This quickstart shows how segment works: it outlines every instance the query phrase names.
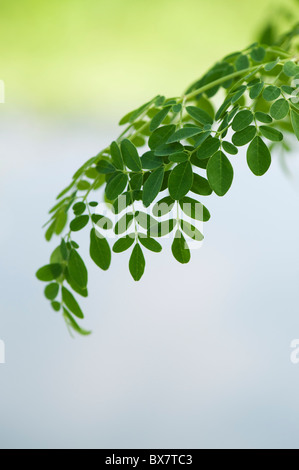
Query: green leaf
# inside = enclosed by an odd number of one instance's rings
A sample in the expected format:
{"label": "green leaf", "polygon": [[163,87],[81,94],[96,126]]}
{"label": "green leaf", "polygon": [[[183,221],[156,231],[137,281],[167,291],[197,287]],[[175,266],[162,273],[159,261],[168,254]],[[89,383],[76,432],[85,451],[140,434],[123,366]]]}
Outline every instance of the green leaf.
{"label": "green leaf", "polygon": [[291,116],[291,121],[294,132],[298,140],[299,140],[299,114],[295,111],[293,110],[292,109],[290,114]]}
{"label": "green leaf", "polygon": [[247,110],[242,110],[235,116],[232,122],[232,129],[235,131],[241,131],[252,123],[253,119],[253,115],[251,111]]}
{"label": "green leaf", "polygon": [[160,146],[154,151],[156,156],[162,157],[163,156],[168,156],[175,153],[180,152],[184,150],[184,146],[181,144],[177,142],[176,143],[166,144],[164,144]]}
{"label": "green leaf", "polygon": [[218,196],[224,196],[229,189],[232,183],[233,179],[233,170],[232,166],[230,162],[226,156],[222,151],[218,151],[217,153],[213,155],[209,161],[207,168],[207,175],[209,183],[211,187]]}
{"label": "green leaf", "polygon": [[264,70],[267,72],[268,72],[274,69],[279,62],[280,60],[278,57],[276,60],[268,63],[264,66]]}
{"label": "green leaf", "polygon": [[184,152],[178,152],[169,156],[169,160],[170,162],[179,163],[183,162],[188,160],[189,158],[188,154]]}
{"label": "green leaf", "polygon": [[268,85],[264,90],[263,94],[263,98],[267,101],[273,101],[277,99],[280,95],[281,91],[279,90],[281,89],[276,86],[272,85]]}
{"label": "green leaf", "polygon": [[145,268],[145,259],[142,251],[139,244],[138,243],[134,246],[129,262],[129,269],[132,276],[135,281],[139,281],[141,278],[144,272]]}
{"label": "green leaf", "polygon": [[216,153],[220,146],[220,142],[217,138],[209,136],[200,146],[197,151],[196,155],[198,159],[205,159],[210,157],[214,154]]}
{"label": "green leaf", "polygon": [[116,169],[115,167],[105,160],[102,160],[97,164],[96,168],[97,172],[101,174],[106,174],[115,173]]}
{"label": "green leaf", "polygon": [[202,241],[204,238],[203,234],[194,226],[188,222],[183,220],[180,220],[180,226],[184,233],[192,239],[196,241]]}
{"label": "green leaf", "polygon": [[88,224],[89,220],[89,215],[80,215],[71,221],[70,225],[70,229],[73,231],[79,231],[85,227]]}
{"label": "green leaf", "polygon": [[125,164],[130,170],[139,172],[142,168],[141,161],[136,148],[133,143],[129,140],[128,139],[124,139],[121,143],[120,145],[123,158]]}
{"label": "green leaf", "polygon": [[75,249],[72,249],[70,253],[68,264],[68,272],[71,279],[82,289],[86,288],[87,284],[88,276],[86,267],[82,259],[78,253]]}
{"label": "green leaf", "polygon": [[157,222],[156,224],[152,225],[148,231],[148,235],[152,237],[162,237],[170,233],[174,228],[177,222],[173,219],[169,219],[162,222]]}
{"label": "green leaf", "polygon": [[278,142],[283,140],[283,134],[279,131],[271,127],[267,126],[260,126],[260,128],[259,128],[263,136],[272,141]]}
{"label": "green leaf", "polygon": [[284,74],[289,77],[292,77],[298,74],[299,72],[299,66],[294,63],[295,62],[289,61],[284,64],[283,69]]}
{"label": "green leaf", "polygon": [[108,270],[111,263],[111,252],[110,247],[106,239],[102,236],[93,228],[90,233],[90,255],[91,259],[95,262],[95,264],[103,270]]}
{"label": "green leaf", "polygon": [[115,225],[114,232],[118,235],[123,233],[126,232],[131,225],[134,219],[134,216],[132,212],[130,212],[128,213],[123,215],[118,221]]}
{"label": "green leaf", "polygon": [[106,187],[105,191],[107,199],[111,201],[115,199],[123,192],[127,185],[128,179],[127,175],[123,173],[118,173],[110,179],[109,180]]}
{"label": "green leaf", "polygon": [[252,59],[256,62],[262,62],[265,57],[266,53],[265,49],[262,47],[257,47],[253,49],[250,54]]}
{"label": "green leaf", "polygon": [[271,156],[268,148],[261,138],[262,137],[256,136],[249,146],[247,150],[247,162],[250,169],[256,176],[260,176],[264,174],[269,169],[271,162]]}
{"label": "green leaf", "polygon": [[192,186],[193,180],[193,176],[192,167],[189,161],[178,164],[174,169],[173,169],[169,177],[168,186],[170,195],[174,200],[178,200],[185,196],[188,193]]}
{"label": "green leaf", "polygon": [[54,311],[58,312],[60,310],[61,306],[60,302],[56,301],[52,301],[51,304],[51,305]]}
{"label": "green leaf", "polygon": [[143,182],[143,174],[138,174],[131,173],[130,177],[129,186],[131,190],[140,190],[142,186]]}
{"label": "green leaf", "polygon": [[194,140],[194,148],[196,148],[198,147],[210,136],[211,132],[209,129],[208,131],[204,131],[199,134]]}
{"label": "green leaf", "polygon": [[157,129],[164,120],[169,112],[171,108],[171,106],[167,106],[157,113],[153,118],[150,124],[149,130],[152,132]]}
{"label": "green leaf", "polygon": [[153,132],[149,138],[148,145],[151,150],[154,150],[160,146],[166,143],[167,141],[170,137],[175,131],[176,126],[174,125],[168,125],[160,127]]}
{"label": "green leaf", "polygon": [[241,54],[240,54],[236,60],[235,62],[235,66],[237,71],[242,70],[249,68],[250,64],[247,55]]}
{"label": "green leaf", "polygon": [[279,120],[284,119],[287,115],[289,111],[289,105],[288,101],[283,98],[278,100],[273,103],[270,109],[270,114],[274,119]]}
{"label": "green leaf", "polygon": [[193,106],[187,106],[186,109],[187,113],[195,120],[202,124],[203,125],[209,124],[213,124],[213,120],[209,114],[205,111],[197,107]]}
{"label": "green leaf", "polygon": [[67,267],[65,271],[65,276],[66,280],[72,289],[77,293],[83,297],[87,297],[88,295],[88,291],[86,287],[82,288],[69,276],[69,273]]}
{"label": "green leaf", "polygon": [[56,263],[52,263],[42,267],[36,272],[36,276],[38,280],[45,282],[51,281],[59,277],[62,273],[62,267],[60,264]]}
{"label": "green leaf", "polygon": [[81,319],[85,318],[84,317],[83,313],[78,303],[72,294],[68,289],[63,286],[62,289],[62,298],[63,302],[72,313],[77,317]]}
{"label": "green leaf", "polygon": [[59,290],[59,284],[57,283],[51,283],[46,286],[44,291],[45,297],[49,300],[53,300],[57,297]]}
{"label": "green leaf", "polygon": [[147,207],[150,205],[159,193],[161,189],[163,181],[164,175],[164,167],[160,167],[153,171],[148,178],[145,183],[143,189],[143,194],[142,198],[144,206]]}
{"label": "green leaf", "polygon": [[115,167],[120,170],[123,170],[124,166],[124,164],[123,159],[118,145],[115,141],[113,142],[112,142],[110,147],[110,151],[112,162]]}
{"label": "green leaf", "polygon": [[205,222],[209,220],[210,218],[210,214],[208,210],[203,204],[196,200],[192,198],[188,197],[185,197],[179,201],[180,206],[183,212],[188,216],[196,220],[202,221]]}
{"label": "green leaf", "polygon": [[200,195],[207,196],[211,194],[212,194],[212,190],[207,179],[195,173],[193,175],[193,182],[192,186],[190,190],[194,193]]}
{"label": "green leaf", "polygon": [[175,203],[173,199],[169,196],[166,196],[155,204],[152,209],[153,215],[157,217],[160,217],[165,215],[169,213],[172,209]]}
{"label": "green leaf", "polygon": [[258,111],[255,113],[255,117],[257,120],[266,124],[273,122],[273,120],[271,116],[270,115],[263,112]]}
{"label": "green leaf", "polygon": [[238,91],[235,92],[232,98],[231,103],[233,104],[237,102],[244,94],[247,89],[247,86],[245,85],[240,87],[239,87]]}
{"label": "green leaf", "polygon": [[91,334],[91,332],[81,328],[77,323],[69,312],[64,307],[63,312],[64,312],[63,315],[66,322],[74,331],[83,336],[86,336]]}
{"label": "green leaf", "polygon": [[235,146],[239,147],[247,144],[251,141],[252,141],[256,134],[256,127],[254,126],[249,126],[247,127],[241,131],[235,133],[232,137],[232,141]]}
{"label": "green leaf", "polygon": [[117,240],[113,246],[113,252],[118,253],[124,252],[125,251],[131,247],[135,240],[135,233],[128,235]]}
{"label": "green leaf", "polygon": [[168,139],[167,143],[173,143],[190,138],[202,132],[202,128],[195,126],[185,127],[178,130]]}
{"label": "green leaf", "polygon": [[86,209],[86,204],[82,202],[79,202],[73,205],[73,210],[75,215],[78,216],[84,213]]}
{"label": "green leaf", "polygon": [[179,262],[183,264],[185,264],[189,262],[191,257],[189,248],[188,247],[187,243],[181,232],[178,230],[175,235],[172,245],[172,253],[175,259]]}
{"label": "green leaf", "polygon": [[261,93],[264,87],[264,82],[259,82],[250,89],[249,95],[251,99],[256,99]]}
{"label": "green leaf", "polygon": [[142,168],[147,169],[154,169],[160,167],[163,163],[163,162],[159,156],[156,156],[154,151],[147,151],[141,158]]}
{"label": "green leaf", "polygon": [[155,252],[157,253],[162,251],[162,246],[154,239],[147,236],[143,234],[139,233],[138,236],[140,242],[144,247],[153,252]]}
{"label": "green leaf", "polygon": [[82,180],[78,182],[77,186],[78,190],[83,190],[81,191],[88,190],[90,188],[90,184],[89,182],[85,180]]}
{"label": "green leaf", "polygon": [[236,155],[238,153],[238,149],[232,144],[230,142],[224,141],[222,143],[223,150],[228,153],[232,155]]}

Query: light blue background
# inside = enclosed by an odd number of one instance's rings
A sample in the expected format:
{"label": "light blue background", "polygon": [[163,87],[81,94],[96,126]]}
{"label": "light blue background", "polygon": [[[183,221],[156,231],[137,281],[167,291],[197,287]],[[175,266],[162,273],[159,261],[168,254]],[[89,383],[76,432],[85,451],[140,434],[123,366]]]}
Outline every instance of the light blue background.
{"label": "light blue background", "polygon": [[[1,169],[1,230],[0,239],[1,261],[1,299],[0,338],[6,343],[6,365],[0,365],[0,448],[92,448],[222,448],[299,447],[299,366],[290,362],[290,342],[299,336],[298,288],[299,186],[298,144],[288,162],[295,176],[292,181],[283,174],[277,155],[268,174],[261,178],[253,177],[246,166],[244,153],[232,158],[236,177],[232,189],[225,198],[210,197],[206,203],[213,215],[205,228],[206,241],[200,250],[192,250],[192,262],[186,266],[179,265],[170,255],[168,243],[161,255],[146,253],[147,269],[142,281],[134,284],[128,272],[128,253],[115,256],[110,270],[106,274],[90,263],[90,297],[83,302],[86,318],[84,326],[93,330],[92,337],[71,339],[59,315],[52,312],[42,295],[43,285],[34,278],[35,269],[47,262],[51,248],[44,240],[41,228],[56,195],[67,183],[74,170],[108,143],[118,132],[113,124],[103,122],[60,120],[59,116],[53,120],[1,108],[0,137]],[[87,253],[86,234],[81,251]]]}

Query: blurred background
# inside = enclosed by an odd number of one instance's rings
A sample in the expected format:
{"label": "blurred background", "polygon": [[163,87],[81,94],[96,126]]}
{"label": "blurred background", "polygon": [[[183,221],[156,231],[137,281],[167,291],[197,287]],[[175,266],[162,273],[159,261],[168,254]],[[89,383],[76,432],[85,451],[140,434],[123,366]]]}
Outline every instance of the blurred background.
{"label": "blurred background", "polygon": [[[158,0],[146,1],[126,0],[53,0],[47,3],[36,0],[0,0],[0,77],[6,85],[6,103],[0,105],[1,308],[0,335],[6,346],[6,364],[0,364],[0,448],[223,448],[298,447],[299,417],[299,366],[290,362],[290,342],[299,336],[298,287],[299,187],[298,142],[286,161],[292,176],[287,176],[276,154],[269,174],[261,178],[253,177],[246,166],[243,152],[233,161],[236,177],[232,189],[225,198],[210,197],[207,204],[212,216],[205,228],[206,241],[200,250],[192,250],[192,262],[186,266],[179,265],[172,257],[167,242],[161,255],[146,253],[147,269],[141,282],[133,283],[128,272],[128,253],[115,256],[110,270],[105,274],[90,263],[90,297],[82,302],[86,316],[84,326],[93,330],[92,337],[71,339],[59,315],[52,312],[42,296],[43,287],[34,277],[35,270],[47,261],[53,245],[45,242],[41,228],[56,195],[79,166],[118,135],[117,123],[120,117],[157,94],[178,95],[218,59],[253,42],[267,21],[278,21],[281,28],[288,23],[287,15],[280,10],[282,1],[255,0],[240,2],[236,0]],[[296,1],[282,2],[297,16]],[[88,247],[83,235],[82,252],[87,255]]]}

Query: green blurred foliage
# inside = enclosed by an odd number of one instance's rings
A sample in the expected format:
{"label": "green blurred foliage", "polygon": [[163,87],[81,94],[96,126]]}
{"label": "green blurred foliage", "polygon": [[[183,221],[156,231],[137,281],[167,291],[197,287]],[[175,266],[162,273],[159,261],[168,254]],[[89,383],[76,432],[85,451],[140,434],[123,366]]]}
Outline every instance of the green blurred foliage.
{"label": "green blurred foliage", "polygon": [[[1,65],[0,78],[6,82],[6,100],[8,106],[48,112],[82,114],[91,113],[113,119],[159,92],[170,96],[179,94],[214,62],[224,55],[249,44],[262,24],[272,18],[275,8],[282,4],[281,0],[252,0],[246,3],[235,0],[155,0],[61,0],[43,1],[39,0],[0,0],[0,31]],[[286,0],[283,5],[296,4]]]}

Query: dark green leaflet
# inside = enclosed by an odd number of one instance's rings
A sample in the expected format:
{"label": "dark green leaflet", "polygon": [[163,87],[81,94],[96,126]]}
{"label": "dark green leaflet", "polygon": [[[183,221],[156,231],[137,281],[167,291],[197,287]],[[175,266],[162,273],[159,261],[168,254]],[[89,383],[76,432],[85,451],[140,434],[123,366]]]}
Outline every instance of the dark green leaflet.
{"label": "dark green leaflet", "polygon": [[222,143],[223,150],[228,153],[232,155],[236,155],[238,153],[238,149],[232,144],[230,142],[224,141]]}
{"label": "dark green leaflet", "polygon": [[86,209],[86,204],[82,202],[77,202],[79,203],[74,204],[73,209],[75,215],[78,216],[84,213]]}
{"label": "dark green leaflet", "polygon": [[118,253],[124,252],[125,251],[131,247],[135,240],[135,234],[130,234],[132,235],[128,235],[117,240],[113,246],[113,252]]}
{"label": "dark green leaflet", "polygon": [[114,166],[120,170],[122,170],[124,166],[124,164],[122,156],[118,145],[116,142],[112,142],[110,149],[111,159]]}
{"label": "dark green leaflet", "polygon": [[116,170],[116,168],[108,162],[104,160],[102,160],[97,164],[96,168],[97,172],[101,174],[105,174],[114,173]]}
{"label": "dark green leaflet", "polygon": [[89,220],[89,215],[80,215],[71,221],[70,225],[70,229],[73,231],[78,231],[85,227],[88,224]]}
{"label": "dark green leaflet", "polygon": [[253,115],[251,111],[247,110],[241,110],[234,118],[232,124],[232,129],[237,132],[237,131],[241,131],[247,127],[252,123],[253,119]]}
{"label": "dark green leaflet", "polygon": [[273,119],[279,120],[284,119],[287,115],[289,111],[289,105],[288,101],[283,98],[278,100],[273,103],[270,109],[270,114]]}
{"label": "dark green leaflet", "polygon": [[188,197],[185,197],[179,201],[180,206],[184,213],[190,217],[197,220],[207,222],[210,218],[210,214],[208,210],[203,204],[196,200],[192,198]]}
{"label": "dark green leaflet", "polygon": [[178,164],[174,169],[173,169],[169,177],[168,187],[170,195],[174,200],[178,200],[185,196],[192,187],[193,180],[193,176],[192,167],[189,161]]}
{"label": "dark green leaflet", "polygon": [[279,141],[283,140],[283,134],[279,131],[273,128],[274,127],[264,126],[264,125],[259,128],[263,136],[272,141]]}
{"label": "dark green leaflet", "polygon": [[36,273],[36,277],[41,281],[46,282],[51,281],[59,277],[62,272],[62,267],[60,264],[54,263],[53,264],[49,264],[39,269]]}
{"label": "dark green leaflet", "polygon": [[62,289],[62,300],[63,302],[69,310],[70,311],[77,317],[83,319],[84,317],[83,313],[78,303],[72,294],[68,289],[63,286]]}
{"label": "dark green leaflet", "polygon": [[107,198],[111,201],[115,199],[123,192],[126,187],[128,180],[128,178],[126,174],[121,173],[117,173],[116,175],[111,178],[108,182],[105,190]]}
{"label": "dark green leaflet", "polygon": [[172,252],[175,259],[179,262],[183,264],[185,264],[189,262],[191,257],[189,248],[185,239],[180,231],[177,231],[174,238],[172,245]]}
{"label": "dark green leaflet", "polygon": [[51,283],[45,287],[45,297],[49,300],[53,300],[57,297],[59,290],[59,284],[55,283]]}
{"label": "dark green leaflet", "polygon": [[204,159],[208,158],[214,154],[215,153],[216,153],[220,146],[220,142],[219,139],[212,137],[209,136],[200,146],[197,151],[196,155],[198,159]]}
{"label": "dark green leaflet", "polygon": [[171,106],[167,106],[157,113],[153,118],[150,125],[150,131],[152,132],[159,127],[161,123],[162,123],[169,112],[171,108]]}
{"label": "dark green leaflet", "polygon": [[111,252],[110,247],[106,239],[102,236],[93,228],[90,233],[90,255],[92,259],[101,269],[106,270],[109,268],[111,261]]}
{"label": "dark green leaflet", "polygon": [[167,141],[170,137],[175,131],[176,126],[174,125],[166,125],[168,126],[164,126],[160,127],[154,131],[151,135],[149,139],[148,144],[151,150],[154,150],[160,146],[166,143]]}
{"label": "dark green leaflet", "polygon": [[159,167],[164,162],[162,162],[160,157],[155,155],[154,151],[149,151],[144,154],[143,154],[141,158],[142,168],[147,169],[154,169]]}
{"label": "dark green leaflet", "polygon": [[207,196],[211,194],[212,190],[209,183],[207,179],[195,173],[193,175],[193,182],[190,191],[196,194]]}
{"label": "dark green leaflet", "polygon": [[86,288],[87,284],[88,276],[86,267],[83,261],[78,252],[74,249],[72,249],[69,256],[68,265],[68,272],[71,279],[81,288]]}
{"label": "dark green leaflet", "polygon": [[270,115],[263,112],[258,112],[258,110],[255,114],[255,117],[257,120],[266,124],[271,123],[273,120],[271,116]]}
{"label": "dark green leaflet", "polygon": [[129,269],[132,276],[135,281],[139,281],[141,278],[144,272],[145,268],[145,259],[142,251],[139,244],[137,242],[133,249],[129,262]]}
{"label": "dark green leaflet", "polygon": [[260,176],[264,174],[268,169],[271,163],[271,156],[268,148],[261,138],[258,136],[256,136],[249,146],[247,150],[247,162],[250,169],[256,176]]}
{"label": "dark green leaflet", "polygon": [[234,145],[238,147],[241,146],[248,144],[255,136],[257,131],[255,126],[249,126],[247,127],[241,131],[235,133],[232,137],[232,141]]}
{"label": "dark green leaflet", "polygon": [[209,183],[211,187],[218,196],[224,196],[229,189],[232,183],[233,179],[233,170],[232,166],[230,162],[226,156],[222,151],[218,151],[209,161],[207,168],[207,174]]}
{"label": "dark green leaflet", "polygon": [[263,98],[267,101],[273,101],[277,99],[280,95],[280,89],[276,86],[270,85],[265,88],[263,94]]}
{"label": "dark green leaflet", "polygon": [[200,127],[191,126],[193,127],[188,127],[182,128],[178,130],[168,139],[167,143],[172,143],[180,141],[197,135],[203,131]]}
{"label": "dark green leaflet", "polygon": [[157,253],[162,251],[162,246],[154,239],[146,236],[142,234],[138,234],[138,237],[140,242],[144,247],[153,252],[155,252]]}
{"label": "dark green leaflet", "polygon": [[205,111],[201,109],[194,106],[187,106],[186,109],[187,113],[195,120],[202,124],[203,125],[208,124],[212,124],[213,122],[213,120],[209,114]]}
{"label": "dark green leaflet", "polygon": [[142,169],[140,158],[137,151],[136,147],[128,139],[124,139],[121,143],[121,150],[123,158],[125,164],[130,170],[134,171],[138,171]]}
{"label": "dark green leaflet", "polygon": [[142,198],[144,206],[147,207],[150,205],[159,193],[161,189],[163,181],[164,175],[164,167],[160,167],[153,171],[149,177],[146,181],[144,185]]}

